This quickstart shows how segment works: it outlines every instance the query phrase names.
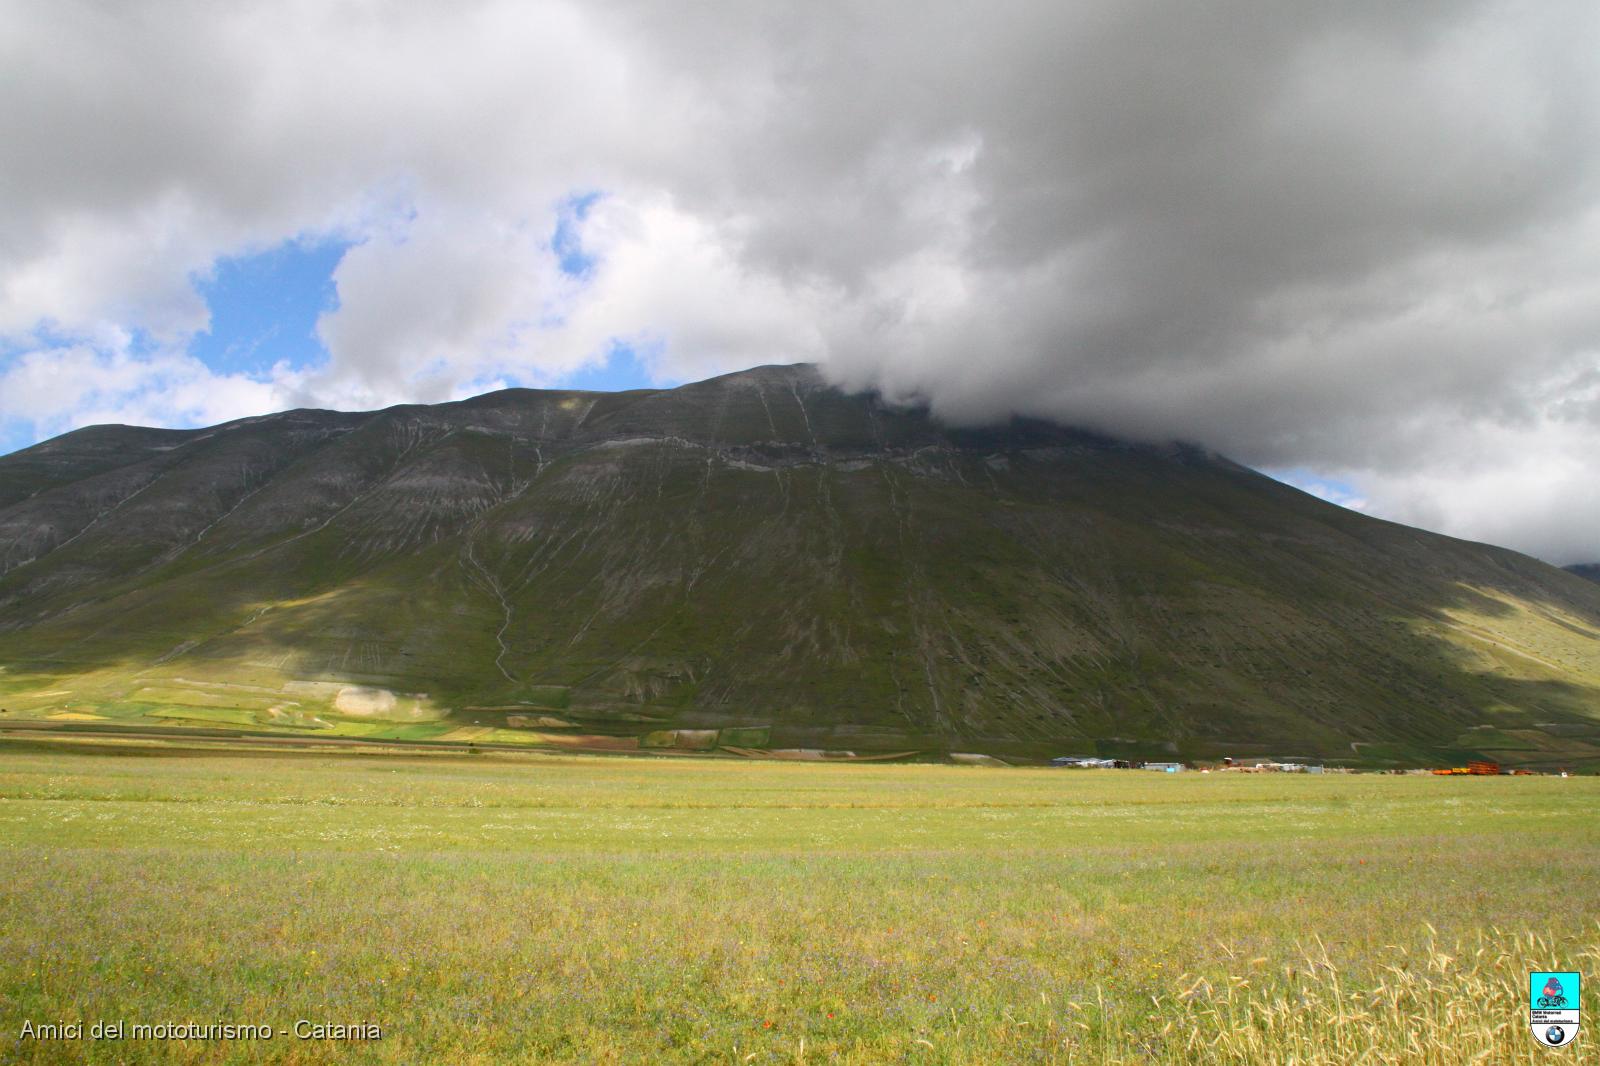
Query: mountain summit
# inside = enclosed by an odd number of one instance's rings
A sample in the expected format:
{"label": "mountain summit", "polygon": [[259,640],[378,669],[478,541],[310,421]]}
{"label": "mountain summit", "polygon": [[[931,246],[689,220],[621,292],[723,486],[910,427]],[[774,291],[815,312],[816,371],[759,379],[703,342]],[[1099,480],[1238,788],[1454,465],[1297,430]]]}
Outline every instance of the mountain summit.
{"label": "mountain summit", "polygon": [[764,367],[672,389],[603,393],[511,389],[453,403],[354,414],[302,409],[189,432],[96,425],[0,459],[0,699],[16,714],[435,736],[483,729],[555,742],[578,735],[671,744],[674,730],[735,730],[746,746],[1004,754],[1281,754],[1399,764],[1476,755],[1535,765],[1600,760],[1600,586],[1509,550],[1452,539],[1345,511],[1194,446],[1132,444],[1033,421],[969,430],[827,386],[813,367]]}

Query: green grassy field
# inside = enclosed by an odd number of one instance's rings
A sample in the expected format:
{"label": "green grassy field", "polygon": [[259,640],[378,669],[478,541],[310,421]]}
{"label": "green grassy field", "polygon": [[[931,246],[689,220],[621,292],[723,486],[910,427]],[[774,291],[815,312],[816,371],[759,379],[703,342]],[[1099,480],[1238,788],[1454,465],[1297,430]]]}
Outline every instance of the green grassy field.
{"label": "green grassy field", "polygon": [[[1536,1047],[1523,1024],[1528,969],[1584,970],[1590,1013],[1599,976],[1600,779],[1183,774],[573,757],[538,754],[429,755],[232,752],[137,743],[0,740],[0,1060],[10,1062],[930,1062],[1596,1062],[1593,1032],[1560,1052]],[[23,1022],[151,1023],[377,1023],[382,1040],[106,1041],[21,1040]]]}

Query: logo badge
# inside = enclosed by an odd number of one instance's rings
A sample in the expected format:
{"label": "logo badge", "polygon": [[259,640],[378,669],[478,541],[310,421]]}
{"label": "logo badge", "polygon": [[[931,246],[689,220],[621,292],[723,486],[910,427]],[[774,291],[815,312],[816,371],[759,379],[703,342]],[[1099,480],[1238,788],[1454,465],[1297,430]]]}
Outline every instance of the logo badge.
{"label": "logo badge", "polygon": [[1530,977],[1530,1028],[1536,1040],[1547,1046],[1554,1047],[1566,1046],[1575,1039],[1579,1026],[1581,975],[1577,972],[1531,972]]}

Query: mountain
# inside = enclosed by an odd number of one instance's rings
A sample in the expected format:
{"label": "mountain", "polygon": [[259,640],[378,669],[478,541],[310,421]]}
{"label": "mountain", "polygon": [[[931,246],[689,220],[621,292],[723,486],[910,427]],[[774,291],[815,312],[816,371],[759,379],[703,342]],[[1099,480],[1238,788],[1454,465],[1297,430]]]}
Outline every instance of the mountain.
{"label": "mountain", "polygon": [[1600,563],[1592,563],[1590,564],[1577,564],[1566,567],[1566,570],[1589,581],[1600,583]]}
{"label": "mountain", "polygon": [[764,367],[673,389],[608,393],[506,390],[459,402],[362,413],[297,410],[189,432],[97,425],[0,458],[0,700],[9,716],[204,724],[403,737],[463,737],[573,745],[708,745],[1003,754],[1284,755],[1402,764],[1484,756],[1533,766],[1600,762],[1600,587],[1531,558],[1370,518],[1326,503],[1195,446],[1132,444],[1037,422],[965,430],[827,386],[812,367]]}

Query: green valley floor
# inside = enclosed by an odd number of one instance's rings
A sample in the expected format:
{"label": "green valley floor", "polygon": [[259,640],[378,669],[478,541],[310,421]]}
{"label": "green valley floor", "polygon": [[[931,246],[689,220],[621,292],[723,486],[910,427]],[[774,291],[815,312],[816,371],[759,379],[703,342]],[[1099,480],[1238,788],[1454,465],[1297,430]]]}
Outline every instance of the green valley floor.
{"label": "green valley floor", "polygon": [[[915,1063],[1594,1062],[1595,1026],[1562,1052],[1536,1047],[1525,1026],[1527,971],[1582,970],[1591,1020],[1600,978],[1600,779],[1186,774],[902,765],[799,765],[691,758],[234,751],[152,742],[0,739],[0,1062]],[[133,1039],[133,1025],[262,1026],[236,1039]],[[22,1034],[75,1022],[83,1035],[61,1040]],[[120,1021],[123,1037],[92,1039],[92,1026]]]}

